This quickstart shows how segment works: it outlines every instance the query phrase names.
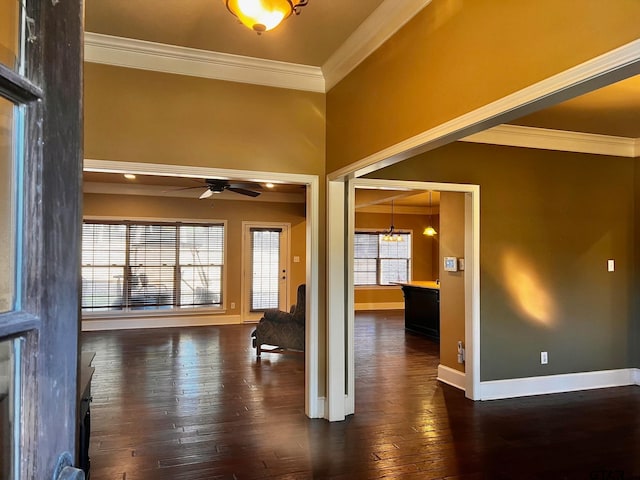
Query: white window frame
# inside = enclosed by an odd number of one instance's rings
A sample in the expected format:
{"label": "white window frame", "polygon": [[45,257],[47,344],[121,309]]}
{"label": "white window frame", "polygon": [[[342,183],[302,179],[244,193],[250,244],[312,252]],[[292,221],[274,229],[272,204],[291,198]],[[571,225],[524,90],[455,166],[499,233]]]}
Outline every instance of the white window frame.
{"label": "white window frame", "polygon": [[[359,290],[370,289],[384,289],[397,288],[397,286],[392,284],[380,284],[380,262],[381,258],[378,250],[378,255],[376,258],[376,284],[356,284],[354,281],[354,287]],[[408,276],[407,280],[409,283],[412,279],[413,269],[413,257],[414,237],[412,229],[399,229],[394,231],[394,233],[410,235],[411,241],[411,246],[410,255],[408,259]],[[354,244],[355,242],[355,236],[359,234],[378,234],[378,235],[382,234],[380,229],[360,228],[356,228],[354,234]],[[354,251],[354,261],[356,259]]]}
{"label": "white window frame", "polygon": [[228,235],[228,221],[220,219],[203,219],[160,217],[130,217],[124,218],[120,216],[83,216],[83,222],[98,222],[112,223],[116,222],[167,223],[180,223],[196,225],[222,225],[224,229],[223,239],[224,243],[223,259],[222,286],[221,290],[222,302],[220,306],[189,307],[177,307],[166,309],[138,310],[125,309],[121,310],[89,311],[81,311],[83,319],[92,320],[114,318],[158,317],[200,315],[208,313],[214,313],[218,314],[225,313],[227,309],[227,271]]}

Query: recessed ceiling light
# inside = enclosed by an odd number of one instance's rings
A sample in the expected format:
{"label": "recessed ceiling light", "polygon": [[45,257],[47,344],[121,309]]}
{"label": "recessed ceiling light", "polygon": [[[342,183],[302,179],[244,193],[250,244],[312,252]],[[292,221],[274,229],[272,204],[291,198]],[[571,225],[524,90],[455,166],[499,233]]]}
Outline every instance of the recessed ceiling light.
{"label": "recessed ceiling light", "polygon": [[269,182],[264,185],[268,188],[274,188],[274,184],[270,182]]}
{"label": "recessed ceiling light", "polygon": [[127,173],[123,175],[125,176],[124,177],[129,180],[133,180],[136,179],[136,175],[135,174]]}

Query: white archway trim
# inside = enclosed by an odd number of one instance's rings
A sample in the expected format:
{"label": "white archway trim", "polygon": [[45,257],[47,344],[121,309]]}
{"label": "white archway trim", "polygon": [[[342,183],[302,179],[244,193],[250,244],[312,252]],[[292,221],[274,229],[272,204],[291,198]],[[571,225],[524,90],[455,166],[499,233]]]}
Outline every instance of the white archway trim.
{"label": "white archway trim", "polygon": [[307,198],[306,209],[306,269],[307,301],[305,365],[305,414],[311,418],[324,418],[324,399],[319,398],[319,336],[318,315],[319,273],[318,269],[319,257],[319,177],[315,175],[224,169],[183,165],[156,164],[90,159],[84,159],[84,171],[119,173],[125,173],[202,178],[238,179],[257,182],[289,183],[306,185]]}
{"label": "white archway trim", "polygon": [[640,73],[640,40],[636,40],[625,45],[493,102],[370,155],[329,174],[330,180],[355,176],[362,176],[382,168],[386,167],[468,136],[560,102],[633,75]]}
{"label": "white archway trim", "polygon": [[[472,400],[479,400],[480,384],[480,189],[478,185],[409,181],[372,179],[358,178],[349,182],[353,187],[380,188],[399,188],[411,190],[429,190],[465,193],[465,344],[466,348],[465,395]],[[355,370],[353,337],[348,339],[347,357],[351,360],[347,367],[347,380],[355,378]],[[350,282],[347,286],[347,291],[353,291],[353,275],[346,275]],[[348,232],[348,244],[352,246],[354,232],[352,228]],[[353,313],[349,318],[349,325],[346,331],[352,331]],[[351,303],[347,307],[347,312],[353,312],[355,306]],[[353,213],[353,203],[350,202],[350,209]],[[348,270],[353,271],[352,263]],[[347,404],[355,403],[348,400]],[[353,392],[352,388],[347,396]],[[354,258],[350,254],[349,259]]]}

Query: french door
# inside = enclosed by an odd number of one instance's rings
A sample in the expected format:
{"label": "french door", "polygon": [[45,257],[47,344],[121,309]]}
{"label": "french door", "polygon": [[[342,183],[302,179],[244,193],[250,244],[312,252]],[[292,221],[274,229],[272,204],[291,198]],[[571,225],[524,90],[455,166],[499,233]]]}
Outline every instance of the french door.
{"label": "french door", "polygon": [[247,222],[243,222],[243,296],[242,317],[245,322],[257,321],[261,318],[265,310],[270,309],[288,310],[288,298],[289,282],[288,277],[289,225],[272,223],[268,224]]}
{"label": "french door", "polygon": [[0,479],[56,479],[62,471],[68,478],[81,479],[82,472],[71,468],[75,455],[76,432],[79,313],[79,257],[82,144],[82,2],[78,0],[51,1],[39,0],[0,0]]}

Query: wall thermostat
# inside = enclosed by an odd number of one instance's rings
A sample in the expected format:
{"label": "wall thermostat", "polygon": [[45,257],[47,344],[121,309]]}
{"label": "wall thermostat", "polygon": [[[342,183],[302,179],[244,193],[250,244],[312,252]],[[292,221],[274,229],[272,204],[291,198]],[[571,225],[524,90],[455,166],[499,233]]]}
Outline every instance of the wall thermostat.
{"label": "wall thermostat", "polygon": [[457,257],[444,257],[444,270],[446,271],[453,272],[457,272],[458,270],[458,264]]}

